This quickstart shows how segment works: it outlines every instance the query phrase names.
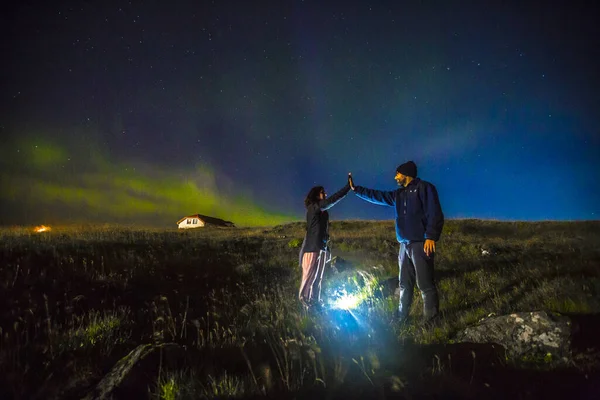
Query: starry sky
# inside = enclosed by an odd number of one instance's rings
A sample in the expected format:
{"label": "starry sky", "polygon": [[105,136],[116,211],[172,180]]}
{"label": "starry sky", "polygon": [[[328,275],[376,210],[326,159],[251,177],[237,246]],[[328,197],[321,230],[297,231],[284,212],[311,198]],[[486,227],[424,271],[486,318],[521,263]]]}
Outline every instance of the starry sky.
{"label": "starry sky", "polygon": [[[313,185],[324,185],[330,195],[343,186],[350,170],[357,185],[393,191],[396,166],[411,159],[418,164],[419,177],[436,185],[446,218],[475,218],[509,220],[599,220],[600,127],[599,108],[600,34],[593,6],[579,1],[536,2],[512,1],[326,1],[322,0],[240,1],[25,1],[13,2],[0,16],[2,64],[0,77],[0,225],[81,222],[131,223],[170,227],[183,215],[199,213],[226,219],[243,226],[276,224],[304,219],[303,199]],[[393,219],[393,209],[369,204],[351,194],[329,211],[331,219]]]}

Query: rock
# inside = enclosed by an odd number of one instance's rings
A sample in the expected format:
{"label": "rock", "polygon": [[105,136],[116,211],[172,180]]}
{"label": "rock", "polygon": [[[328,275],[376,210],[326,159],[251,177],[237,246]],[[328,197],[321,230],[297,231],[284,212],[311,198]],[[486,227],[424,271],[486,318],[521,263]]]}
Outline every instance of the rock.
{"label": "rock", "polygon": [[[172,358],[180,357],[180,348],[177,344],[169,343],[157,345],[149,344],[140,345],[118,361],[108,374],[104,376],[94,389],[85,396],[82,400],[91,400],[112,399],[114,393],[123,383],[129,376],[135,367],[139,368],[140,363],[158,350],[170,350],[165,353],[165,360],[173,364]],[[156,360],[151,360],[154,365]]]}
{"label": "rock", "polygon": [[509,314],[486,319],[475,326],[469,327],[457,335],[456,342],[488,343],[496,343],[502,345],[505,349],[508,357],[517,360],[543,360],[547,363],[563,362],[568,360],[571,354],[570,348],[571,322],[568,317],[552,314],[542,311]]}
{"label": "rock", "polygon": [[133,350],[127,355],[118,361],[108,374],[100,381],[94,390],[89,393],[83,400],[102,399],[106,399],[111,398],[111,393],[123,380],[131,370],[136,363],[143,359],[154,350],[153,346],[149,343],[144,345],[140,345]]}

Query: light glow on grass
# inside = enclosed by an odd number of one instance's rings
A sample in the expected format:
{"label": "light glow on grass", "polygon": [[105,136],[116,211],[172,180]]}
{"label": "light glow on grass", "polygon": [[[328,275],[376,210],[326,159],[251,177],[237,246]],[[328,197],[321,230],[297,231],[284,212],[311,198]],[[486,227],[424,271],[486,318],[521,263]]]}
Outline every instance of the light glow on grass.
{"label": "light glow on grass", "polygon": [[367,272],[358,270],[349,279],[330,294],[330,299],[329,304],[332,309],[337,309],[350,311],[358,308],[366,301],[373,298],[374,291],[377,286],[377,278]]}
{"label": "light glow on grass", "polygon": [[39,225],[41,226],[37,226],[34,228],[34,232],[38,233],[50,231],[51,229],[51,227],[43,225]]}
{"label": "light glow on grass", "polygon": [[339,291],[339,296],[334,300],[332,304],[332,308],[336,309],[351,310],[357,308],[362,302],[361,298],[355,294],[348,294],[344,288]]}

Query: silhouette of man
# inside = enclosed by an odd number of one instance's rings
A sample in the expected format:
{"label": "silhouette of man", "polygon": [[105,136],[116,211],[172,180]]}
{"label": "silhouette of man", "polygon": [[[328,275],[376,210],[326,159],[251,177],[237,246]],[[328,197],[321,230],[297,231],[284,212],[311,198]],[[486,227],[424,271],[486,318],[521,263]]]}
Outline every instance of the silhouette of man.
{"label": "silhouette of man", "polygon": [[417,166],[412,160],[398,166],[394,178],[400,187],[392,191],[381,191],[354,185],[351,173],[349,173],[348,180],[350,187],[359,198],[375,204],[394,207],[396,236],[400,246],[398,259],[399,263],[399,282],[400,290],[399,307],[397,316],[402,323],[406,320],[410,311],[415,283],[421,291],[424,305],[424,317],[427,322],[431,321],[438,315],[439,307],[439,299],[434,277],[434,260],[435,246],[440,237],[443,228],[444,218],[437,191],[434,185],[417,177]]}

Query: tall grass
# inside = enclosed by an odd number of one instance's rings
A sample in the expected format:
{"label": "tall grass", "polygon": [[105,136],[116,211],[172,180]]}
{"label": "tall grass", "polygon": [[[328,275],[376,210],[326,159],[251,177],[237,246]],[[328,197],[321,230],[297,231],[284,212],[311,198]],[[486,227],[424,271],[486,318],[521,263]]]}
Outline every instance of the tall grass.
{"label": "tall grass", "polygon": [[448,220],[437,248],[436,271],[443,320],[433,327],[421,323],[422,299],[416,290],[411,315],[413,324],[398,326],[391,318],[397,305],[393,284],[397,279],[397,246],[392,221],[334,221],[330,227],[335,266],[327,271],[322,294],[331,306],[342,291],[356,295],[357,307],[308,314],[296,300],[300,276],[297,261],[304,228],[301,222],[267,228],[222,229],[214,228],[185,231],[106,226],[53,227],[51,232],[36,234],[29,228],[4,228],[0,234],[0,397],[20,398],[83,395],[121,357],[141,343],[176,343],[187,354],[176,366],[166,366],[154,382],[147,382],[139,391],[159,398],[236,397],[290,393],[309,396],[342,390],[358,395],[380,394],[384,391],[403,391],[427,369],[435,376],[452,374],[452,370],[438,358],[427,365],[408,367],[405,345],[447,345],[458,331],[488,315],[534,310],[592,314],[600,312],[600,222],[510,222],[467,220]]}

